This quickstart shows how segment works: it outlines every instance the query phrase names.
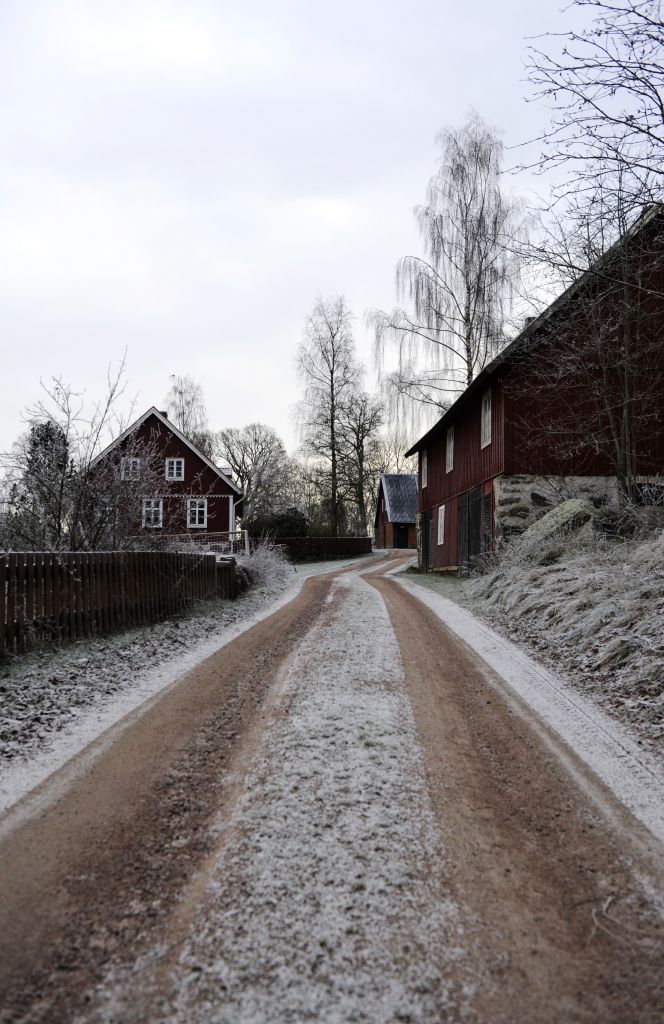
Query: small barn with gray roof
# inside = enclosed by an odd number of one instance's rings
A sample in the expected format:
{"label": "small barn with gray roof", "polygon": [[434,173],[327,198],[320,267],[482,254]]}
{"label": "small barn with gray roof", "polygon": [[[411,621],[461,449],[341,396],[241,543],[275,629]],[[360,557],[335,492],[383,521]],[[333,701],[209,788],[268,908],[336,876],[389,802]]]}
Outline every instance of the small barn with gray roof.
{"label": "small barn with gray roof", "polygon": [[418,474],[393,474],[385,473],[380,476],[376,507],[375,528],[375,546],[382,548],[417,548],[416,519],[418,504]]}

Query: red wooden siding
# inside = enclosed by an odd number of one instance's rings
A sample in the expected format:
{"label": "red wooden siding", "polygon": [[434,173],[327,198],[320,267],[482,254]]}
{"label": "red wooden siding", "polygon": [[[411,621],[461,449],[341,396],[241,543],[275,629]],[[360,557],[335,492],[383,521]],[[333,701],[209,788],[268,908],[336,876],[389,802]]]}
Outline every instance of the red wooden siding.
{"label": "red wooden siding", "polygon": [[434,515],[434,529],[433,533],[434,547],[434,557],[433,562],[434,568],[444,568],[456,566],[458,554],[458,495],[448,499],[445,503],[445,523],[444,542],[441,546],[437,543],[438,537],[438,519],[440,511],[440,505],[436,509]]}
{"label": "red wooden siding", "polygon": [[35,641],[65,642],[88,636],[103,635],[126,628],[141,626],[181,612],[197,601],[208,601],[217,597],[234,598],[237,594],[233,563],[229,561],[217,562],[214,554],[183,554],[168,552],[95,552],[75,553],[31,552],[0,554],[0,649],[22,650]]}
{"label": "red wooden siding", "polygon": [[450,422],[454,427],[454,464],[451,472],[446,473],[446,427],[428,444],[428,487],[421,489],[421,453],[420,458],[420,508],[427,509],[436,506],[482,482],[491,479],[504,471],[504,394],[501,380],[494,379],[491,385],[492,399],[492,441],[485,448],[481,448],[481,410],[482,396],[487,388],[473,396]]}
{"label": "red wooden siding", "polygon": [[[163,528],[146,528],[146,534],[192,534],[219,533],[234,529],[235,525],[230,519],[231,498],[234,504],[240,499],[237,493],[194,452],[158,420],[156,416],[150,415],[138,428],[135,433],[123,441],[111,455],[115,461],[121,460],[123,452],[132,452],[133,445],[140,454],[141,445],[147,446],[156,453],[151,462],[157,478],[154,485],[159,488],[153,497],[163,499]],[[205,528],[188,526],[187,515],[187,497],[205,497],[207,501],[207,524]],[[176,481],[166,479],[166,459],[179,458],[184,459],[184,480]],[[142,528],[139,521],[136,528]]]}

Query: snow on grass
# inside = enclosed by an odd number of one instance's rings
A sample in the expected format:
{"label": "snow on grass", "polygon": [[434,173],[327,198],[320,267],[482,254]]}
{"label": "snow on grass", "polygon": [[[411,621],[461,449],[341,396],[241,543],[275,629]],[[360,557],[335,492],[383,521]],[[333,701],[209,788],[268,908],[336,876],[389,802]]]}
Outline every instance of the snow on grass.
{"label": "snow on grass", "polygon": [[[266,1022],[438,1022],[459,1007],[460,924],[456,907],[439,895],[430,879],[430,866],[444,857],[424,779],[421,752],[407,695],[397,642],[381,597],[354,573],[335,581],[335,599],[297,649],[282,683],[282,714],[278,710],[245,780],[245,791],[220,836],[221,852],[171,983],[170,1010],[162,1007],[159,1019],[173,1022],[231,1024]],[[123,1018],[123,1005],[115,995],[112,1019]],[[119,986],[131,1007],[131,987]]]}
{"label": "snow on grass", "polygon": [[[0,779],[0,814],[103,733],[235,637],[294,598],[309,575],[330,571],[347,564],[335,561],[311,565],[309,573],[296,572],[291,563],[262,555],[251,591],[235,601],[219,601],[197,607],[190,615],[104,638],[83,640],[60,648],[44,646],[0,666],[0,761],[4,762]],[[243,563],[252,571],[251,558]]]}
{"label": "snow on grass", "polygon": [[[398,582],[429,607],[435,614],[494,670],[522,700],[540,716],[594,772],[632,813],[659,839],[664,841],[664,765],[661,760],[642,747],[630,731],[604,713],[594,701],[586,699],[573,688],[457,603],[435,592],[431,586],[420,587],[414,578],[397,577]],[[571,760],[567,759],[567,766],[583,787],[587,788]],[[487,673],[487,684],[496,685],[496,680]],[[598,794],[593,788],[589,794],[597,799]],[[538,723],[528,718],[536,728]]]}

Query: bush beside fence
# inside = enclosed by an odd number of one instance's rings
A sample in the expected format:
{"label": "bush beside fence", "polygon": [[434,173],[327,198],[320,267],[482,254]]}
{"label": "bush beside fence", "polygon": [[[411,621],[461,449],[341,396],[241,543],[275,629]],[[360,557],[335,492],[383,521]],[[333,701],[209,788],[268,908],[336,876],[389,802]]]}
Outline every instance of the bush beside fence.
{"label": "bush beside fence", "polygon": [[0,554],[0,649],[23,649],[30,640],[66,641],[88,636],[105,635],[125,628],[146,625],[183,611],[195,602],[219,597],[234,598],[237,592],[232,560],[218,563],[214,554],[185,554],[166,552],[58,553],[31,553]]}
{"label": "bush beside fence", "polygon": [[274,543],[282,546],[289,558],[293,561],[303,561],[307,559],[331,559],[371,553],[372,547],[371,538],[366,537],[303,536],[305,537],[276,537]]}

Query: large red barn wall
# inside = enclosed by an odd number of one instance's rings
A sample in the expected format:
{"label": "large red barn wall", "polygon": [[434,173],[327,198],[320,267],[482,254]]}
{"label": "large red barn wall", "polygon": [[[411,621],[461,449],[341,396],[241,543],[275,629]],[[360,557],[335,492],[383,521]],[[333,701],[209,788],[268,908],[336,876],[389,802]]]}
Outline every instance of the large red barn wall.
{"label": "large red barn wall", "polygon": [[[572,301],[552,316],[535,338],[532,355],[521,358],[505,368],[505,473],[514,474],[597,476],[614,475],[615,469],[610,459],[598,452],[587,436],[595,429],[602,437],[607,435],[608,417],[601,399],[602,368],[585,359],[565,358],[570,351],[592,352],[592,344],[587,344],[598,324],[613,325],[615,342],[604,341],[604,345],[615,344],[609,364],[609,377],[617,409],[623,401],[615,370],[622,356],[623,290],[615,285],[607,297]],[[644,421],[636,435],[636,474],[648,476],[664,473],[664,239],[661,235],[634,242],[639,245],[633,263],[620,264],[615,272],[619,282],[625,272],[639,283],[627,288],[632,350],[641,378],[635,413]],[[560,441],[551,425],[561,429]],[[579,362],[591,370],[579,371]],[[555,371],[566,367],[565,374]]]}

